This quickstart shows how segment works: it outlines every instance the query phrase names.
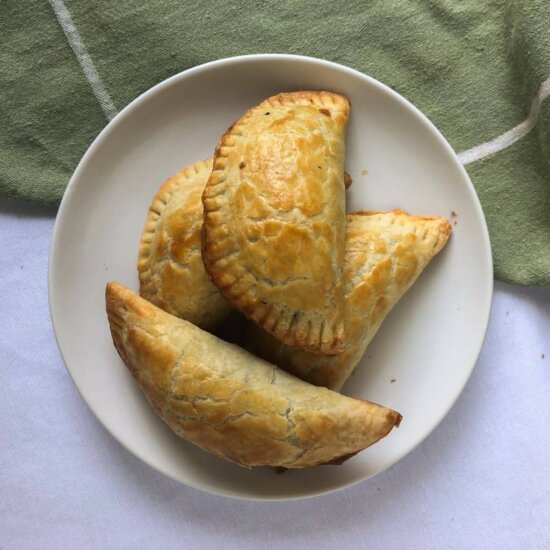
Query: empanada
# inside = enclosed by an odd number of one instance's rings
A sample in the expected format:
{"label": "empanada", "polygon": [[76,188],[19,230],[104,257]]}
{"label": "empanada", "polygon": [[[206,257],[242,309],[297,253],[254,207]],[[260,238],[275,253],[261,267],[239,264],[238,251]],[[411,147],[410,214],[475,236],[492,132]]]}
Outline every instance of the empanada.
{"label": "empanada", "polygon": [[138,268],[141,296],[170,313],[187,320],[207,330],[215,329],[229,314],[231,307],[205,273],[201,255],[201,231],[203,216],[201,196],[205,185],[212,170],[212,158],[186,167],[167,180],[160,188],[154,197],[148,212],[146,224],[141,237],[139,249]]}
{"label": "empanada", "polygon": [[285,345],[252,323],[248,327],[246,337],[246,347],[257,355],[270,361],[310,383],[338,391],[342,386],[364,354],[366,348],[376,333],[386,315],[414,282],[428,263],[445,245],[451,232],[451,226],[445,218],[433,217],[411,216],[399,209],[388,212],[359,211],[347,215],[346,248],[344,271],[345,281],[345,323],[348,347],[343,354],[331,357],[315,355]]}
{"label": "empanada", "polygon": [[332,355],[343,352],[345,347],[342,267],[345,235],[344,136],[349,113],[349,101],[335,93],[302,91],[275,95],[250,110],[222,136],[215,153],[213,170],[203,194],[204,216],[202,254],[206,271],[230,303],[284,343],[325,355]]}
{"label": "empanada", "polygon": [[177,318],[156,307],[118,283],[108,283],[106,291],[106,305],[113,341],[121,357],[139,384],[153,408],[176,433],[207,451],[246,467],[267,465],[288,468],[301,468],[327,463],[339,463],[384,437],[402,418],[397,412],[366,401],[351,398],[308,384],[236,346],[223,341],[188,322]]}

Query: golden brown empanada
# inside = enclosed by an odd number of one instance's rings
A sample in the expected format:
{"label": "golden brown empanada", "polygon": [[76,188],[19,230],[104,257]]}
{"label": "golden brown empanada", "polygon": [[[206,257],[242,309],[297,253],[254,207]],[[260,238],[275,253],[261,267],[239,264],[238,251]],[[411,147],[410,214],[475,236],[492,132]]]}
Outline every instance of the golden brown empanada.
{"label": "golden brown empanada", "polygon": [[229,314],[231,307],[205,273],[201,255],[201,230],[203,218],[201,195],[212,170],[212,158],[186,167],[167,180],[160,188],[154,198],[149,209],[146,223],[140,240],[138,266],[141,296],[170,313],[187,320],[207,330],[212,330],[222,322]]}
{"label": "golden brown empanada", "polygon": [[397,412],[366,401],[351,398],[308,384],[251,354],[159,309],[118,283],[108,283],[106,291],[106,304],[113,341],[121,357],[139,384],[153,408],[175,432],[205,450],[246,467],[265,465],[288,468],[301,468],[327,463],[341,462],[385,436],[402,418]]}
{"label": "golden brown empanada", "polygon": [[344,255],[345,222],[344,185],[344,136],[349,113],[349,101],[344,97],[335,93],[302,91],[275,95],[250,110],[223,135],[216,149],[213,170],[203,194],[204,216],[202,254],[207,273],[233,306],[285,343],[325,355],[341,353],[345,348],[342,266]]}
{"label": "golden brown empanada", "polygon": [[359,211],[347,215],[346,248],[344,272],[345,280],[345,322],[348,347],[343,354],[331,357],[315,355],[285,345],[250,322],[246,338],[246,347],[257,355],[270,361],[310,383],[338,391],[356,366],[387,314],[414,282],[428,263],[445,245],[451,232],[451,226],[445,218],[437,217],[411,216],[399,209],[388,212]]}
{"label": "golden brown empanada", "polygon": [[[140,283],[140,295],[167,312],[187,320],[206,330],[212,330],[218,327],[227,317],[232,308],[205,273],[201,255],[201,229],[203,221],[203,211],[201,195],[212,170],[212,158],[184,168],[165,181],[155,195],[149,209],[145,226],[140,241],[138,263],[138,272]],[[346,172],[344,181],[347,189],[352,183],[351,177]]]}

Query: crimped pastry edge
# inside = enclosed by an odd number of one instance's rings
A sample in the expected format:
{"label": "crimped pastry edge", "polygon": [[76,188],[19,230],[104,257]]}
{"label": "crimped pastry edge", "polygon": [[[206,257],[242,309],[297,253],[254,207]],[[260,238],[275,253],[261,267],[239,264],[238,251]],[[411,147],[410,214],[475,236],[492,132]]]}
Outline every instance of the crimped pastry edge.
{"label": "crimped pastry edge", "polygon": [[208,164],[211,159],[205,159],[186,166],[168,178],[164,182],[157,191],[152,200],[148,209],[146,220],[141,235],[138,250],[138,260],[137,267],[140,286],[140,293],[150,284],[152,268],[150,261],[153,240],[160,220],[174,193],[184,184],[186,180],[197,175],[203,169],[208,169]]}
{"label": "crimped pastry edge", "polygon": [[397,208],[385,211],[365,209],[359,209],[346,213],[346,215],[363,215],[384,214],[393,213],[397,215],[405,215],[416,220],[433,221],[439,221],[439,237],[434,250],[434,256],[440,252],[447,242],[452,232],[452,226],[448,219],[442,216],[432,215],[412,215],[400,208]]}
{"label": "crimped pastry edge", "polygon": [[[222,285],[220,279],[224,274],[223,270],[217,270],[214,265],[225,257],[210,258],[207,235],[207,225],[212,225],[212,231],[224,224],[212,222],[212,216],[207,220],[208,214],[212,213],[206,204],[208,190],[212,187],[223,184],[224,180],[216,181],[218,174],[223,174],[224,166],[220,167],[217,161],[220,157],[221,147],[227,146],[240,127],[246,124],[256,111],[271,107],[277,102],[281,105],[289,104],[298,105],[314,105],[319,107],[341,105],[347,116],[350,106],[350,100],[341,94],[325,91],[296,91],[280,93],[270,97],[250,109],[240,118],[230,125],[219,141],[215,149],[213,169],[202,196],[204,211],[204,220],[201,236],[201,251],[206,273],[222,294],[234,308],[239,310],[247,317],[288,345],[298,347],[322,355],[337,355],[345,351],[346,346],[343,319],[333,327],[333,340],[329,346],[315,346],[308,343],[309,331],[304,339],[299,340],[296,334],[292,333],[292,326],[299,312],[289,312],[281,311],[274,315],[275,306],[267,306],[262,313],[258,314],[258,302],[243,299],[253,285],[248,285],[245,291],[234,292],[234,284]],[[290,328],[284,331],[279,329],[279,321],[285,314],[291,317]],[[241,282],[242,277],[234,277],[234,281]]]}

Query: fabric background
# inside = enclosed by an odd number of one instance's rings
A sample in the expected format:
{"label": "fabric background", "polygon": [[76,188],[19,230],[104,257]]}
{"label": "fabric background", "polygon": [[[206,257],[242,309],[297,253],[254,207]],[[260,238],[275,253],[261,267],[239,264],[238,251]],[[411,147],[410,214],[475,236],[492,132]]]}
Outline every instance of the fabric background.
{"label": "fabric background", "polygon": [[344,491],[304,501],[269,503],[235,501],[194,491],[155,472],[121,447],[100,425],[80,397],[64,367],[54,339],[48,312],[46,280],[47,256],[56,209],[0,200],[0,242],[4,243],[0,259],[0,383],[0,548],[4,550],[185,548],[190,549],[326,549],[339,548],[398,549],[541,549],[550,547],[550,399],[550,289],[525,289],[497,283],[487,338],[475,370],[460,399],[440,426],[414,451],[383,474]]}
{"label": "fabric background", "polygon": [[[114,548],[420,548],[550,548],[550,399],[550,289],[521,289],[497,283],[487,339],[472,378],[454,408],[436,431],[410,455],[376,478],[329,496],[291,503],[247,503],[203,494],[165,478],[128,453],[99,425],[78,394],[64,368],[52,332],[47,303],[47,256],[56,208],[1,199],[0,204],[0,334],[0,549]],[[534,129],[511,147],[466,165],[483,204],[491,234],[497,278],[529,285],[550,285],[550,107],[539,91],[550,76],[550,4],[545,0],[501,1],[319,1],[285,0],[267,5],[256,0],[195,2],[171,0],[151,2],[66,0],[66,5],[117,111],[154,84],[182,70],[220,57],[259,52],[296,53],[324,58],[354,67],[392,86],[429,116],[459,153],[496,138],[526,120],[539,93],[541,114]],[[59,2],[3,0],[0,13],[0,195],[56,205],[78,161],[107,120],[51,7]]]}
{"label": "fabric background", "polygon": [[[201,63],[228,56],[264,52],[304,54],[339,62],[364,72],[393,87],[428,115],[459,153],[503,134],[527,119],[542,83],[548,81],[543,96],[550,94],[550,3],[546,0],[521,0],[506,2],[498,0],[378,0],[322,1],[284,0],[277,2],[211,0],[207,2],[168,0],[146,2],[135,0],[67,0],[65,4],[116,110],[122,108],[142,92],[171,75]],[[64,4],[59,0],[3,0],[0,21],[0,195],[57,204],[79,159],[107,121],[52,9]],[[550,285],[550,105],[542,100],[537,126],[525,137],[505,150],[467,165],[485,210],[492,241],[497,279],[531,285]]]}

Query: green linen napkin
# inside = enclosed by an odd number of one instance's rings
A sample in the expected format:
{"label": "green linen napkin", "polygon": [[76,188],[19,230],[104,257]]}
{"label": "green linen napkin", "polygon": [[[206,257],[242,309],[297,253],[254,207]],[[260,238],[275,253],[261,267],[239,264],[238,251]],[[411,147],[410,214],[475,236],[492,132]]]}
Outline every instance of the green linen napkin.
{"label": "green linen napkin", "polygon": [[497,279],[521,284],[550,285],[550,102],[543,99],[550,94],[550,2],[546,0],[504,1],[474,0],[380,0],[264,1],[100,0],[3,0],[0,22],[0,195],[57,204],[78,161],[108,119],[143,91],[177,72],[214,59],[242,54],[268,52],[304,54],[339,62],[368,74],[391,86],[427,114],[460,154],[479,194],[489,224]]}

